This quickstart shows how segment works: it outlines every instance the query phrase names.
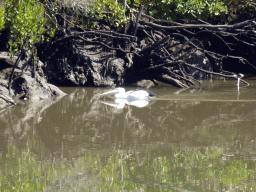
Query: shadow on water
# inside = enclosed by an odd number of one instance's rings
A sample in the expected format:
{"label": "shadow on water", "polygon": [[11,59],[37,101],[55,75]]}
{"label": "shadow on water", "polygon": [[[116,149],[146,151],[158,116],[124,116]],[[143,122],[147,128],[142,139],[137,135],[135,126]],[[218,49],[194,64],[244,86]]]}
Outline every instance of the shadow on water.
{"label": "shadow on water", "polygon": [[256,157],[256,125],[255,86],[236,88],[234,81],[224,83],[217,82],[201,86],[201,89],[193,89],[181,90],[168,87],[150,89],[159,96],[142,107],[126,104],[122,108],[106,104],[114,100],[107,98],[100,98],[99,94],[110,89],[82,88],[62,88],[68,95],[56,101],[44,101],[36,103],[21,103],[17,106],[5,111],[0,114],[1,144],[0,149],[1,173],[1,190],[40,191],[230,191],[255,191]]}

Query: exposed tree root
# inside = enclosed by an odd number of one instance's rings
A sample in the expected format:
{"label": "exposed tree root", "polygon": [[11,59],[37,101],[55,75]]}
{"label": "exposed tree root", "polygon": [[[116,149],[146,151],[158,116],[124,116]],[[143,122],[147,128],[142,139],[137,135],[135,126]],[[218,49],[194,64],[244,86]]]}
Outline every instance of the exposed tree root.
{"label": "exposed tree root", "polygon": [[[143,13],[143,6],[141,6],[138,12],[135,10],[127,7],[130,11],[129,17],[131,21],[125,26],[129,26],[127,33],[123,33],[112,27],[110,23],[99,20],[94,20],[97,24],[96,30],[82,28],[79,24],[71,29],[71,20],[77,20],[74,16],[74,10],[82,15],[86,18],[86,14],[82,9],[69,9],[69,14],[64,10],[70,7],[60,10],[60,18],[51,19],[58,28],[60,36],[47,45],[51,51],[53,47],[68,46],[72,50],[74,54],[81,53],[87,50],[84,45],[98,45],[106,50],[114,52],[112,58],[121,58],[125,60],[125,65],[124,80],[121,84],[130,84],[145,79],[151,80],[155,83],[159,81],[179,87],[186,88],[197,84],[206,77],[211,76],[217,76],[225,78],[240,79],[240,76],[232,72],[226,73],[223,69],[223,65],[222,60],[226,58],[232,58],[251,65],[255,68],[254,64],[252,64],[245,58],[239,55],[235,55],[233,51],[237,48],[234,44],[239,43],[250,47],[253,54],[255,51],[256,35],[255,31],[256,25],[255,19],[248,20],[231,25],[212,25],[199,19],[196,20],[197,24],[189,24],[163,20],[154,18]],[[200,63],[199,61],[194,63],[188,62],[196,53],[205,59]],[[50,59],[55,55],[53,51],[47,54]],[[103,70],[105,76],[107,70]],[[248,85],[244,80],[240,81]],[[211,44],[218,45],[217,48]],[[200,74],[199,77],[193,74]],[[65,61],[66,57],[62,56]],[[55,56],[59,56],[57,52]],[[105,67],[109,65],[101,65]]]}

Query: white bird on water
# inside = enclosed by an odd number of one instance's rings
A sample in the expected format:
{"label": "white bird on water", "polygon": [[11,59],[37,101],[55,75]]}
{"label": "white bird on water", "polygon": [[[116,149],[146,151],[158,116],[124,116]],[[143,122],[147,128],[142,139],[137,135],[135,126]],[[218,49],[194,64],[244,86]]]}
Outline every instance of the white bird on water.
{"label": "white bird on water", "polygon": [[156,94],[152,93],[151,91],[145,90],[137,90],[125,92],[125,89],[123,88],[117,88],[115,89],[99,95],[101,96],[105,96],[112,95],[117,99],[126,99],[130,101],[133,100],[146,100],[151,98],[156,97]]}

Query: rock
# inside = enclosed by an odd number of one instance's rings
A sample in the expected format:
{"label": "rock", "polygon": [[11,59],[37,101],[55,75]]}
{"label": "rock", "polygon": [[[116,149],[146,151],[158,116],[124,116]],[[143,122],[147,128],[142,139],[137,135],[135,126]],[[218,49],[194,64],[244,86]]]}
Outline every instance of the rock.
{"label": "rock", "polygon": [[19,96],[19,99],[27,99],[31,101],[37,101],[41,100],[52,99],[55,97],[57,97],[67,95],[63,92],[57,87],[51,84],[41,81],[39,81],[35,79],[28,75],[24,74],[23,75],[17,78],[13,81],[12,88],[14,91],[14,95]]}
{"label": "rock", "polygon": [[[197,50],[198,51],[196,51],[190,55],[189,56],[186,60],[186,62],[196,67],[209,71],[213,72],[213,68],[211,63],[207,57],[202,52]],[[203,72],[193,68],[188,68],[187,67],[186,72],[190,75],[195,79],[199,80],[208,79],[209,77],[209,75]]]}
{"label": "rock", "polygon": [[83,44],[78,46],[83,46],[83,51],[77,52],[73,50],[65,49],[55,49],[55,55],[51,56],[52,52],[48,50],[43,50],[42,59],[45,59],[46,65],[42,67],[44,72],[47,77],[48,82],[52,83],[56,85],[67,86],[118,86],[123,84],[124,80],[124,73],[125,63],[123,59],[115,57],[113,51],[105,51],[100,47],[93,45],[85,45]]}
{"label": "rock", "polygon": [[[36,79],[32,78],[31,72],[31,61],[30,59],[27,61],[21,60],[18,65],[14,72],[13,78],[13,82],[11,88],[11,94],[18,98],[21,94],[23,99],[25,98],[31,100],[39,100],[50,99],[56,96],[63,96],[66,94],[57,87],[51,84],[48,84],[43,71],[44,65],[41,61],[37,61]],[[0,99],[2,103],[7,102],[11,103],[13,102],[9,96],[8,83],[9,77],[11,73],[13,65],[17,59],[17,55],[12,57],[8,52],[0,52]]]}
{"label": "rock", "polygon": [[9,105],[14,105],[16,104],[14,100],[9,96],[8,85],[8,81],[1,78],[0,79],[0,110],[3,109]]}
{"label": "rock", "polygon": [[156,85],[150,80],[140,80],[142,81],[138,81],[135,85],[139,87],[144,87],[148,89],[153,86]]}
{"label": "rock", "polygon": [[[0,52],[0,71],[4,69],[12,67],[15,63],[18,57],[16,56],[11,56],[11,54],[7,52]],[[23,66],[24,66],[25,61],[20,61],[17,67],[17,68],[21,69],[22,67]]]}
{"label": "rock", "polygon": [[111,59],[108,63],[106,69],[103,66],[102,68],[102,63],[94,62],[92,64],[94,70],[91,71],[91,75],[92,81],[93,86],[117,86],[123,84],[124,78],[123,80],[124,68],[125,63],[123,59],[118,58],[116,59]]}
{"label": "rock", "polygon": [[[24,73],[20,76],[16,75],[21,73],[20,72],[19,68],[15,70],[16,77],[13,81],[11,88],[11,94],[14,98],[14,99],[9,96],[8,83],[8,79],[6,78],[1,78],[1,77],[5,77],[8,75],[3,73],[7,72],[11,72],[11,68],[7,68],[9,69],[2,70],[0,73],[0,110],[8,106],[9,105],[14,105],[18,102],[20,102],[17,100],[29,100],[29,102],[31,102],[43,100],[48,100],[58,98],[67,95],[63,92],[57,87],[51,84],[47,83],[44,79],[40,81],[39,78],[35,79],[31,77],[30,73]],[[39,77],[38,73],[37,76]]]}

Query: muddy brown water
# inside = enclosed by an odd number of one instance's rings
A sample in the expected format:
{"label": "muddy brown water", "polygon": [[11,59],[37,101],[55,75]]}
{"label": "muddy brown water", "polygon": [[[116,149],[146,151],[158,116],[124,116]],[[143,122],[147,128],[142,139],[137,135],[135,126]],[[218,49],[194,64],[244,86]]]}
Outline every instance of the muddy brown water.
{"label": "muddy brown water", "polygon": [[[99,94],[111,89],[109,88],[60,88],[69,95],[60,99],[35,103],[21,103],[10,109],[3,111],[0,115],[0,132],[1,189],[8,191],[116,191],[256,191],[256,79],[249,79],[250,86],[246,87],[241,83],[238,90],[237,81],[221,81],[205,82],[200,88],[183,90],[171,87],[154,87],[149,89],[158,95],[158,97],[142,104],[116,102],[110,98],[100,98]],[[136,88],[128,87],[128,91]]]}

